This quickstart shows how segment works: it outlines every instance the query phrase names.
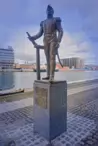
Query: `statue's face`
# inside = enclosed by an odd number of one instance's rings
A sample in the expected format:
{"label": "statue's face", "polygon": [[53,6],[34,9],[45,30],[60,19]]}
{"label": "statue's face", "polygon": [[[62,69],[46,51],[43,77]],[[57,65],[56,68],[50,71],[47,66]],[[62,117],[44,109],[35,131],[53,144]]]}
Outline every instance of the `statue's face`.
{"label": "statue's face", "polygon": [[53,16],[54,13],[52,9],[48,9],[47,12],[47,16]]}

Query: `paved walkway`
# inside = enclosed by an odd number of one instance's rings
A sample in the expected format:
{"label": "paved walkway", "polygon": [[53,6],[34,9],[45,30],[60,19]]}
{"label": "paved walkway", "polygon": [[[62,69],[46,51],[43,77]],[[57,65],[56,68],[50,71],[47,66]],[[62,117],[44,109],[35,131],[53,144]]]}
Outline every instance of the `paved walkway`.
{"label": "paved walkway", "polygon": [[[77,88],[68,90],[68,105],[67,124],[67,132],[64,133],[52,141],[53,145],[56,146],[98,146],[98,84],[94,85],[87,87],[89,86],[81,87]],[[0,112],[1,110],[0,119],[0,146],[4,146],[5,142],[10,138],[16,141],[17,146],[46,146],[47,142],[44,138],[37,134],[34,134],[33,127],[34,127],[33,122],[33,109],[32,111],[33,99],[31,98],[30,98],[10,103],[5,103],[0,105]],[[86,91],[84,92],[81,91]]]}
{"label": "paved walkway", "polygon": [[[52,141],[53,145],[56,146],[75,146],[79,145],[83,143],[82,140],[89,136],[91,132],[92,133],[95,133],[96,131],[96,125],[93,120],[88,119],[81,116],[77,116],[74,114],[68,112],[67,117],[67,132],[66,132],[62,134],[58,137]],[[0,135],[2,138],[2,140],[4,140],[3,137],[8,138],[8,137],[14,139],[17,145],[18,146],[46,146],[48,143],[45,139],[38,134],[34,134],[34,128],[33,130],[34,125],[33,124],[33,119],[32,122],[27,122],[27,118],[23,120],[20,123],[12,125],[6,128],[6,132],[4,133],[1,128],[1,132],[2,132]],[[20,116],[22,118],[23,118],[21,114]],[[5,116],[8,117],[8,115]],[[1,144],[0,146],[2,146]],[[3,144],[3,141],[2,142]]]}

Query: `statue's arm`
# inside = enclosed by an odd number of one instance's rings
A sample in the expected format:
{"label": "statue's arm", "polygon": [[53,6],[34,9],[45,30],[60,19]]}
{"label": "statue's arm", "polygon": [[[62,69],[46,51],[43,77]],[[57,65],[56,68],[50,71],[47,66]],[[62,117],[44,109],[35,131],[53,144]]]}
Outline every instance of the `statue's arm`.
{"label": "statue's arm", "polygon": [[58,42],[60,43],[62,39],[63,35],[63,31],[61,23],[61,19],[59,18],[57,18],[56,21],[56,26],[58,33]]}
{"label": "statue's arm", "polygon": [[36,35],[32,36],[31,35],[31,40],[35,40],[39,38],[43,35],[43,30],[42,23],[44,22],[41,22],[40,25],[40,29],[38,33]]}

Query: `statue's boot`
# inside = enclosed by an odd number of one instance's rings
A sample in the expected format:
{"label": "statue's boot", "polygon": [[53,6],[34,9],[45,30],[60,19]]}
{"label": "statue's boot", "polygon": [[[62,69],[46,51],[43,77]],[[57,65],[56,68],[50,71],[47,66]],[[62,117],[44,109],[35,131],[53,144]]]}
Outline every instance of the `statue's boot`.
{"label": "statue's boot", "polygon": [[49,75],[48,77],[42,78],[44,80],[49,80]]}
{"label": "statue's boot", "polygon": [[50,75],[49,80],[50,81],[54,81],[54,76]]}

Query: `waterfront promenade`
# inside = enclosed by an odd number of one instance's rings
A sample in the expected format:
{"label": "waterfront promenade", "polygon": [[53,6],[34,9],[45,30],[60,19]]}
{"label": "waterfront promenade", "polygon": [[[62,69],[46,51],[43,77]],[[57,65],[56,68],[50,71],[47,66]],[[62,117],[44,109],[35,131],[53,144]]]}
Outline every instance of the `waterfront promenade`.
{"label": "waterfront promenade", "polygon": [[[54,146],[78,146],[82,145],[87,146],[98,146],[98,83],[96,82],[91,84],[87,84],[82,86],[78,84],[78,86],[74,85],[68,87],[68,99],[67,103],[68,107],[67,122],[68,130],[60,136],[56,138],[53,142]],[[32,108],[33,104],[33,93],[29,93],[24,96],[24,93],[16,95],[12,95],[13,97],[9,97],[9,100],[5,100],[0,103],[0,146],[3,146],[3,143],[9,138],[13,138],[16,142],[17,146],[46,146],[47,142],[46,140],[41,137],[37,134],[33,135],[33,112]],[[14,101],[14,96],[16,96],[15,99]]]}

